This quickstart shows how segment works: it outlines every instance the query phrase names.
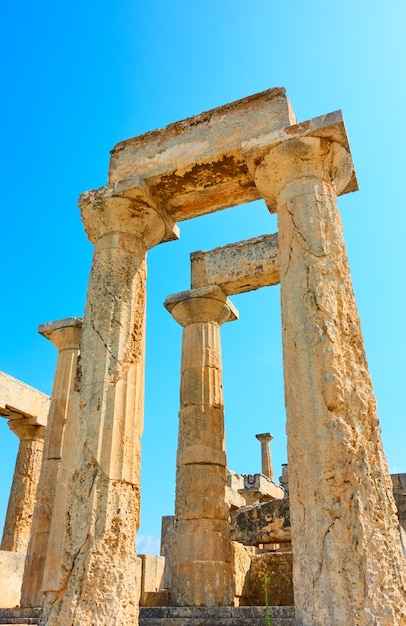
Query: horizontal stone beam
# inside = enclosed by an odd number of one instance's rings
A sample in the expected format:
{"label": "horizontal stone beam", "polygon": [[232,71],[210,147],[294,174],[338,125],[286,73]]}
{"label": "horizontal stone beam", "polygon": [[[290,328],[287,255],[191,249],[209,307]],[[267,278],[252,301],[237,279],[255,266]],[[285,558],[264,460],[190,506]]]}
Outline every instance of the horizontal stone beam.
{"label": "horizontal stone beam", "polygon": [[32,425],[46,426],[50,403],[50,397],[36,389],[3,372],[0,372],[0,416],[12,419],[26,418],[28,423]]}
{"label": "horizontal stone beam", "polygon": [[214,284],[220,286],[225,295],[233,295],[248,292],[266,286],[277,285],[279,280],[278,233],[259,237],[218,248],[207,252],[203,251],[198,251],[191,254],[191,287],[196,288]]}
{"label": "horizontal stone beam", "polygon": [[139,196],[137,189],[142,182],[146,183],[156,204],[164,208],[175,221],[180,221],[246,202],[259,199],[258,193],[241,152],[241,143],[295,123],[297,122],[284,89],[275,88],[211,110],[168,126],[119,143],[112,151],[109,172],[109,185],[115,187],[115,191],[128,197]]}
{"label": "horizontal stone beam", "polygon": [[[146,202],[177,222],[259,199],[260,195],[254,181],[256,168],[267,153],[279,143],[303,137],[319,137],[340,144],[350,151],[341,112],[330,113],[298,124],[284,89],[275,88],[246,98],[117,144],[111,152],[108,185],[99,192],[110,196],[132,198],[143,206]],[[358,189],[354,170],[350,181],[342,194]],[[275,207],[269,206],[270,211],[274,211]]]}

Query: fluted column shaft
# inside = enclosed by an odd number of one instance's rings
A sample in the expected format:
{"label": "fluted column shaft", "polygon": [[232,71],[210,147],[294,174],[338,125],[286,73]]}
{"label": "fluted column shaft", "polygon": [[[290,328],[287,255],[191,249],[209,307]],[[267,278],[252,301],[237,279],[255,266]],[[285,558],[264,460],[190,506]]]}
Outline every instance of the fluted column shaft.
{"label": "fluted column shaft", "polygon": [[376,405],[366,359],[336,199],[347,185],[352,168],[350,155],[339,145],[316,137],[281,143],[269,153],[256,172],[257,187],[270,206],[277,206],[278,213],[284,370],[288,444],[290,507],[294,563],[294,590],[297,622],[302,626],[344,626],[401,625],[405,617],[405,561],[401,554],[389,474],[382,448]]}
{"label": "fluted column shaft", "polygon": [[58,534],[63,537],[64,513],[66,494],[61,485],[60,469],[65,427],[67,419],[74,419],[78,406],[78,393],[75,389],[82,323],[81,317],[42,325],[38,331],[45,336],[56,346],[59,351],[44,444],[43,457],[32,524],[30,541],[25,564],[21,595],[21,606],[26,607],[42,606],[42,587],[46,558],[48,578],[57,569],[59,575],[60,555],[56,554],[49,544],[51,521],[54,514],[58,519]]}
{"label": "fluted column shaft", "polygon": [[72,471],[69,488],[64,554],[58,591],[46,591],[41,624],[62,626],[102,624],[126,626],[136,624],[138,619],[135,540],[139,522],[140,442],[143,424],[146,275],[146,249],[161,242],[166,232],[165,222],[155,210],[135,201],[105,196],[99,192],[90,192],[81,199],[82,215],[88,235],[95,245],[83,327],[80,405],[76,451],[72,460]]}
{"label": "fluted column shaft", "polygon": [[207,287],[169,297],[165,305],[178,323],[183,326],[181,382],[176,487],[176,493],[173,562],[173,599],[177,606],[212,606],[233,604],[233,587],[231,561],[231,543],[229,519],[229,509],[226,499],[226,465],[220,333],[220,324],[236,318],[236,312],[219,287]]}
{"label": "fluted column shaft", "polygon": [[37,485],[39,480],[45,432],[45,426],[33,425],[29,423],[30,418],[9,419],[8,426],[16,434],[20,441],[5,521],[1,546],[1,550],[17,552],[27,552],[30,537],[33,514],[36,500]]}

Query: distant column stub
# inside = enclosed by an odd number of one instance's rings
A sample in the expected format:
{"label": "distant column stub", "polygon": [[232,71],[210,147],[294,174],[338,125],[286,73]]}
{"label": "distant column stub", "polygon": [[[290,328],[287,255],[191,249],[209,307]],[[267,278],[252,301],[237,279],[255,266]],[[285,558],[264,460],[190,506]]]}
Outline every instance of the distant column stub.
{"label": "distant column stub", "polygon": [[272,463],[272,458],[271,454],[270,443],[274,436],[270,433],[264,433],[262,434],[256,434],[256,438],[260,441],[261,445],[261,452],[262,472],[266,477],[273,481],[274,479],[274,475]]}

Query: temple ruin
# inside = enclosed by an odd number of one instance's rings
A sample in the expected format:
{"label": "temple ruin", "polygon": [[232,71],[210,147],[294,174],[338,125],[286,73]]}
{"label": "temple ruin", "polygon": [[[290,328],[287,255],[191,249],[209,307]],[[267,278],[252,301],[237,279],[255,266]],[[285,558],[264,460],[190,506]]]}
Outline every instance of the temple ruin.
{"label": "temple ruin", "polygon": [[[406,563],[400,535],[405,531],[406,474],[390,477],[382,447],[377,410],[364,350],[336,197],[357,190],[357,181],[343,119],[340,110],[298,124],[284,89],[275,88],[120,143],[112,149],[107,186],[82,194],[79,201],[84,226],[94,252],[84,316],[41,325],[40,332],[59,349],[52,399],[6,376],[0,379],[0,411],[22,442],[2,542],[2,573],[12,562],[20,574],[20,609],[0,612],[0,623],[36,623],[46,626],[234,624],[265,624],[264,582],[274,626],[401,626],[406,624]],[[147,250],[178,237],[178,222],[260,199],[278,216],[278,232],[191,255],[190,289],[168,296],[163,305],[183,330],[175,515],[163,520],[161,557],[137,556],[134,544],[139,523],[140,439],[143,428]],[[262,472],[251,476],[234,475],[227,466],[222,385],[221,324],[239,320],[230,296],[279,283],[281,290],[282,332],[288,459],[279,483],[275,479],[270,448],[271,433],[255,434],[262,445]],[[36,495],[25,488],[26,465],[36,484]]]}

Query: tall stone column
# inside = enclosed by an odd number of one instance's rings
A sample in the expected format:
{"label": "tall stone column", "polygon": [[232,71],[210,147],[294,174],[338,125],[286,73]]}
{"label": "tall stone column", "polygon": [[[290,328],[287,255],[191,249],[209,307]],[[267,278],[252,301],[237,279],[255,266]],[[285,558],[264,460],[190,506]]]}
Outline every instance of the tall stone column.
{"label": "tall stone column", "polygon": [[32,418],[23,417],[9,420],[8,424],[11,430],[16,434],[20,441],[9,500],[1,545],[1,550],[19,552],[26,552],[28,548],[32,521],[36,498],[36,494],[41,465],[45,432],[45,427],[37,424],[31,424]]}
{"label": "tall stone column", "polygon": [[48,626],[135,625],[138,619],[135,541],[139,520],[140,443],[143,421],[146,271],[146,250],[170,237],[172,225],[141,195],[134,199],[107,196],[104,188],[81,196],[80,205],[87,234],[95,245],[84,319],[81,356],[82,372],[78,429],[69,488],[63,556],[58,591],[46,591],[40,623]]}
{"label": "tall stone column", "polygon": [[74,419],[78,406],[78,394],[75,388],[75,383],[81,336],[82,318],[73,318],[41,325],[38,331],[50,340],[59,351],[44,444],[43,457],[31,530],[31,536],[25,564],[21,595],[21,607],[34,607],[41,606],[43,597],[42,586],[46,558],[47,560],[47,577],[59,565],[57,555],[49,546],[50,529],[52,516],[55,514],[59,522],[59,534],[63,535],[64,516],[59,509],[63,509],[66,496],[60,483],[60,468],[64,436],[65,425],[68,419]]}
{"label": "tall stone column", "polygon": [[278,209],[283,348],[288,445],[290,506],[294,560],[294,593],[298,625],[307,626],[333,624],[337,626],[391,626],[404,624],[406,619],[405,597],[406,563],[401,552],[390,479],[382,446],[375,399],[368,370],[336,199],[347,185],[352,169],[351,156],[342,146],[323,139],[310,137],[285,141],[273,148],[256,170],[256,186],[269,205]]}
{"label": "tall stone column", "polygon": [[231,560],[231,542],[229,518],[229,509],[226,498],[227,471],[226,466],[220,327],[223,323],[237,318],[237,312],[219,287],[209,286],[170,296],[164,304],[177,322],[183,326],[181,381],[176,487],[175,520],[173,550],[173,595],[175,604],[179,606],[213,606],[233,604],[233,586]]}

